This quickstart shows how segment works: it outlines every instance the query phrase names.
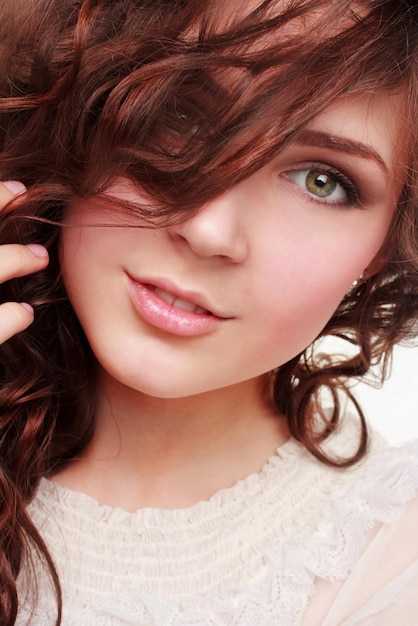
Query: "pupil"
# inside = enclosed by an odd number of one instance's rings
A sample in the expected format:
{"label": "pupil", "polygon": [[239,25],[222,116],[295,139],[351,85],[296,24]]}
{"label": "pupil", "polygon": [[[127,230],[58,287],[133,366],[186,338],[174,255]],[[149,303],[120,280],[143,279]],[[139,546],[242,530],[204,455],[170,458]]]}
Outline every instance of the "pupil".
{"label": "pupil", "polygon": [[323,175],[318,176],[316,180],[316,184],[321,188],[325,186],[326,185],[328,181],[327,176],[322,174]]}
{"label": "pupil", "polygon": [[335,190],[337,186],[337,181],[325,173],[317,170],[312,170],[308,172],[306,179],[306,184],[307,190],[311,193],[320,197],[326,197],[331,195]]}

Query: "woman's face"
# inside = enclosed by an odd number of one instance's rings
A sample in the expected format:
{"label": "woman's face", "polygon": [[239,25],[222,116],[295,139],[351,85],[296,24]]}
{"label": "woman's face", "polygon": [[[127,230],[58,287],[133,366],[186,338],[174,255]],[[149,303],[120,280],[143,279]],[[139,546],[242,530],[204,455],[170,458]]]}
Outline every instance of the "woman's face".
{"label": "woman's face", "polygon": [[[351,95],[337,100],[308,125],[302,137],[268,165],[212,201],[180,224],[158,229],[137,228],[140,223],[130,218],[132,226],[120,226],[121,217],[115,216],[112,228],[99,225],[109,224],[109,211],[102,209],[98,200],[76,201],[70,209],[62,241],[62,263],[65,286],[98,362],[113,379],[128,387],[156,397],[183,397],[253,379],[283,364],[310,344],[328,321],[351,284],[364,270],[377,272],[380,262],[379,252],[391,222],[402,180],[395,163],[400,100],[394,96]],[[132,201],[141,200],[141,190],[120,179],[108,193]]]}

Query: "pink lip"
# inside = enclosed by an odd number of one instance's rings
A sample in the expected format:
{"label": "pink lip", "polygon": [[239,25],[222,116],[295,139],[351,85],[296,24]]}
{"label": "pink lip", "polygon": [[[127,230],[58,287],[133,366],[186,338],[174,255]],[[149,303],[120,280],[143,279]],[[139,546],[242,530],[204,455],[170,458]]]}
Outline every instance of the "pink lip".
{"label": "pink lip", "polygon": [[[190,336],[207,333],[227,319],[218,315],[211,310],[204,297],[196,293],[179,290],[167,280],[158,280],[136,279],[128,274],[130,293],[135,309],[143,320],[158,328],[177,335]],[[173,300],[179,299],[190,303],[190,307],[197,310],[185,310],[165,301],[155,290],[165,291],[172,296]]]}

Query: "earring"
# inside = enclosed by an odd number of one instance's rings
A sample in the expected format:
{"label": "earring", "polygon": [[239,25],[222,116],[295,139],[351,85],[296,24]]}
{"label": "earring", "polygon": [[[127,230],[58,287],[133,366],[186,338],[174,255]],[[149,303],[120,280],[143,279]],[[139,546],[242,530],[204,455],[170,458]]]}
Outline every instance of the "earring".
{"label": "earring", "polygon": [[351,286],[346,293],[345,297],[351,296],[352,294],[356,289],[356,288],[365,283],[368,279],[368,277],[366,271],[365,271],[361,273],[361,275],[355,280],[354,280]]}
{"label": "earring", "polygon": [[364,284],[367,280],[366,271],[365,271],[361,273],[361,275],[355,280],[354,280],[350,289],[351,290],[355,289],[357,287],[362,284]]}

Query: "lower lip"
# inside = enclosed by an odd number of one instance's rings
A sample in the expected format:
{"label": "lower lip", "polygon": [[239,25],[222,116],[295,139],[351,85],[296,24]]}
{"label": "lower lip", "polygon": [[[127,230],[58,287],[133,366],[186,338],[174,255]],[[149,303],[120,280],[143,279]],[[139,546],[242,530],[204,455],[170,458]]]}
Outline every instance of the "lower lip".
{"label": "lower lip", "polygon": [[198,314],[180,309],[173,306],[163,300],[152,290],[145,285],[137,282],[130,278],[130,290],[134,306],[141,318],[150,324],[160,329],[173,334],[184,336],[191,336],[204,334],[209,332],[220,324],[223,320],[215,315]]}

